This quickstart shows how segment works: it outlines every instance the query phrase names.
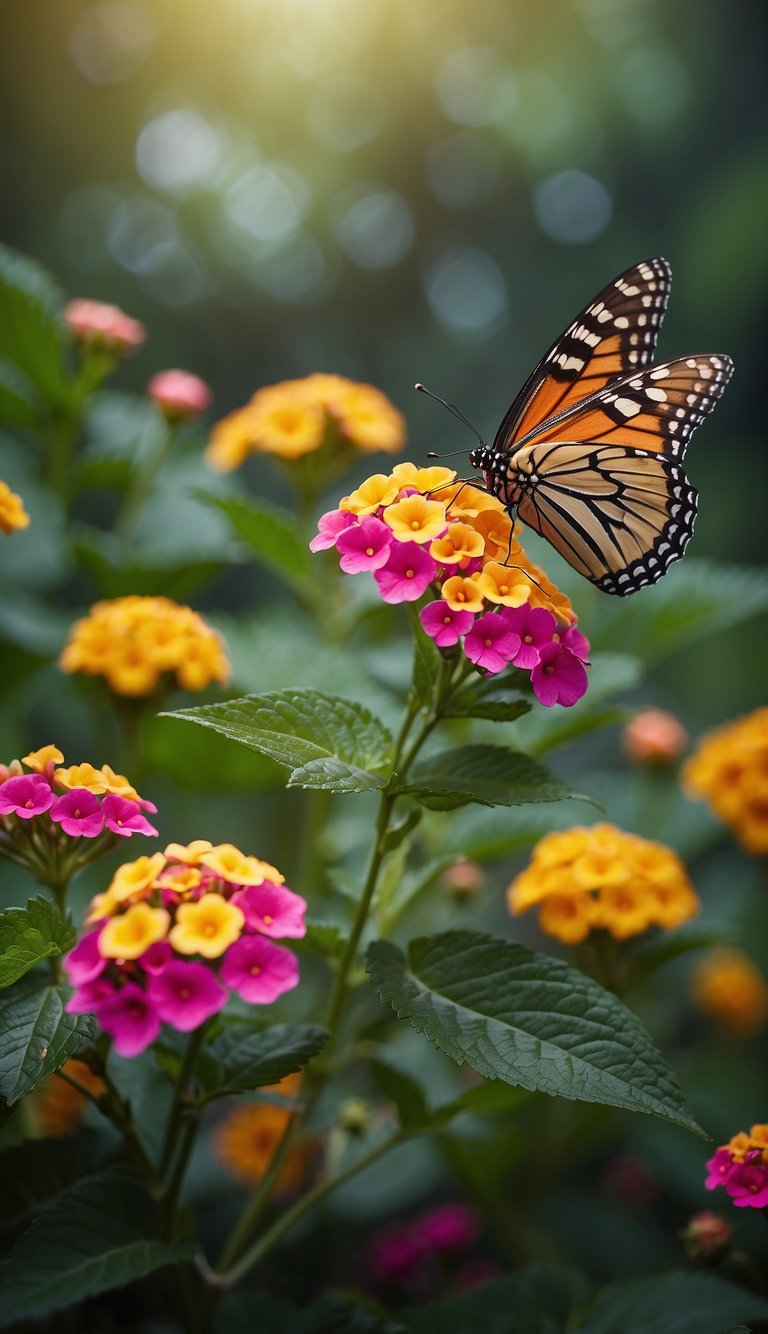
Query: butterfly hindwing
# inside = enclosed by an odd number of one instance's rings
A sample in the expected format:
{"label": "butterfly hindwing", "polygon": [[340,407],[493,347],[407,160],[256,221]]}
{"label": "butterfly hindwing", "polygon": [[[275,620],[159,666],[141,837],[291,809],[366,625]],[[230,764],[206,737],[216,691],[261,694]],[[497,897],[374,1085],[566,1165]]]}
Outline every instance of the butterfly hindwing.
{"label": "butterfly hindwing", "polygon": [[612,383],[588,400],[545,422],[516,447],[549,440],[587,441],[630,446],[666,454],[671,458],[682,458],[693,431],[702,423],[721,395],[732,373],[733,363],[726,354],[706,354],[678,358],[623,377]]}
{"label": "butterfly hindwing", "polygon": [[671,275],[667,261],[658,256],[632,266],[620,275],[593,299],[555,342],[531,375],[505,416],[494,441],[494,450],[508,450],[515,441],[533,432],[538,425],[603,388],[613,380],[645,366],[651,361],[668,299]]}
{"label": "butterfly hindwing", "polygon": [[678,463],[654,452],[617,445],[553,442],[524,449],[520,454],[520,481],[532,476],[536,482],[524,489],[517,509],[520,518],[549,541],[571,566],[606,592],[625,596],[659,580],[673,561],[681,557],[692,534],[698,495]]}

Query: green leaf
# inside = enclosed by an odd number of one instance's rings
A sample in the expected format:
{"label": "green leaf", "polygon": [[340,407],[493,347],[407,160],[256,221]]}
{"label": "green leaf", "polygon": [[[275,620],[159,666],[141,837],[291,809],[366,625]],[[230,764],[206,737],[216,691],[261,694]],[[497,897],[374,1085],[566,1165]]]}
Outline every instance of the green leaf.
{"label": "green leaf", "polygon": [[38,264],[4,246],[0,246],[0,355],[12,362],[35,387],[50,404],[60,404],[70,396],[71,388],[64,376],[62,368],[64,337],[60,316],[62,297],[51,276]]}
{"label": "green leaf", "polygon": [[442,873],[455,865],[461,859],[454,853],[434,859],[407,875],[402,875],[385,903],[378,905],[382,921],[390,928],[400,917],[407,907],[424,892],[431,887]]}
{"label": "green leaf", "polygon": [[290,769],[289,785],[343,792],[357,792],[382,788],[386,783],[392,738],[382,724],[363,705],[312,689],[275,691],[210,706],[184,710],[165,715],[210,728],[232,740],[256,750]]}
{"label": "green leaf", "polygon": [[305,936],[294,942],[295,948],[301,951],[327,958],[339,957],[343,952],[346,941],[345,929],[341,924],[334,922],[321,922],[308,920],[306,924],[307,928]]}
{"label": "green leaf", "polygon": [[[448,1301],[425,1306],[420,1309],[401,1313],[408,1334],[464,1334],[470,1330],[475,1334],[560,1334],[580,1327],[574,1322],[579,1310],[589,1298],[591,1287],[590,1281],[575,1268],[546,1264],[536,1264],[487,1284],[478,1290]],[[616,1328],[615,1334],[625,1334],[625,1330]]]}
{"label": "green leaf", "polygon": [[229,520],[232,530],[261,560],[279,573],[295,586],[305,587],[312,574],[312,556],[308,547],[298,534],[298,521],[294,513],[263,502],[231,496],[218,496],[196,490],[196,499],[223,512]]}
{"label": "green leaf", "polygon": [[395,1104],[400,1124],[404,1129],[413,1130],[431,1125],[433,1117],[425,1092],[415,1078],[391,1063],[388,1059],[378,1058],[370,1062],[370,1069],[380,1093],[385,1098]]}
{"label": "green leaf", "polygon": [[0,1093],[11,1105],[27,1094],[44,1078],[59,1069],[96,1030],[93,1015],[69,1015],[64,1008],[72,992],[70,988],[60,985],[42,985],[39,974],[29,973],[0,997]]}
{"label": "green leaf", "polygon": [[596,653],[589,674],[589,686],[586,694],[572,707],[567,709],[535,710],[516,728],[516,736],[527,751],[536,755],[541,755],[601,728],[625,721],[626,711],[612,703],[615,697],[637,685],[641,674],[641,664],[638,658],[626,654]]}
{"label": "green leaf", "polygon": [[480,1074],[534,1091],[651,1114],[702,1133],[685,1106],[676,1079],[637,1019],[609,992],[561,960],[538,954],[518,945],[478,932],[451,931],[410,942],[408,962],[399,949],[385,941],[374,942],[368,950],[368,970],[377,993],[431,1042],[459,1064],[467,1063]]}
{"label": "green leaf", "polygon": [[167,1244],[151,1239],[155,1226],[153,1202],[129,1175],[111,1171],[81,1179],[38,1217],[16,1243],[1,1269],[3,1300],[0,1322],[1,1327],[64,1308],[100,1293],[123,1286],[169,1264],[192,1260],[196,1243],[186,1241]]}
{"label": "green leaf", "polygon": [[768,573],[755,568],[722,565],[688,558],[675,567],[659,584],[646,590],[636,606],[623,599],[601,599],[590,625],[590,634],[598,648],[634,653],[645,663],[656,663],[682,647],[757,618],[768,610]]}
{"label": "green leaf", "polygon": [[475,1115],[492,1116],[503,1116],[507,1118],[521,1106],[529,1101],[533,1095],[529,1090],[510,1085],[497,1079],[483,1081],[467,1089],[455,1099],[434,1109],[433,1116],[433,1124],[441,1125],[458,1115],[467,1113]]}
{"label": "green leaf", "polygon": [[181,557],[178,552],[161,555],[158,551],[146,552],[127,551],[125,545],[113,534],[80,526],[73,544],[73,550],[102,597],[112,598],[134,594],[149,596],[163,595],[177,599],[183,598],[222,569],[227,562],[216,557],[199,558],[191,549],[186,557]]}
{"label": "green leaf", "polygon": [[441,674],[443,659],[432,638],[425,634],[418,618],[416,607],[412,603],[407,605],[410,613],[413,632],[412,638],[413,646],[413,689],[418,703],[423,706],[429,705],[434,697],[436,686]]}
{"label": "green leaf", "polygon": [[40,408],[27,379],[12,362],[0,356],[0,422],[34,429],[40,424]]}
{"label": "green leaf", "polygon": [[94,1170],[95,1147],[91,1143],[96,1138],[88,1133],[60,1138],[32,1139],[6,1150],[0,1158],[0,1169],[3,1185],[3,1217],[5,1222],[36,1209],[67,1189],[78,1179]]}
{"label": "green leaf", "polygon": [[474,744],[439,753],[429,758],[416,767],[408,781],[397,785],[395,790],[400,794],[410,796],[432,810],[449,810],[473,802],[488,806],[512,806],[534,802],[550,802],[569,797],[587,800],[528,756],[499,746]]}
{"label": "green leaf", "polygon": [[9,986],[44,958],[64,954],[73,947],[76,941],[76,929],[70,916],[64,917],[50,900],[38,897],[28,901],[25,908],[12,908],[0,914],[0,989]]}
{"label": "green leaf", "polygon": [[217,1066],[214,1085],[206,1089],[206,1100],[230,1095],[277,1083],[286,1076],[300,1070],[321,1051],[329,1036],[325,1029],[311,1024],[277,1024],[264,1029],[254,1029],[247,1025],[233,1024],[220,1033],[206,1048],[206,1054]]}
{"label": "green leaf", "polygon": [[741,1287],[712,1274],[678,1271],[611,1284],[600,1292],[584,1324],[578,1327],[586,1334],[713,1334],[737,1323],[768,1320],[768,1301]]}
{"label": "green leaf", "polygon": [[499,721],[513,721],[531,710],[531,702],[522,691],[511,685],[499,681],[494,677],[467,683],[450,701],[444,716],[451,718],[471,717]]}

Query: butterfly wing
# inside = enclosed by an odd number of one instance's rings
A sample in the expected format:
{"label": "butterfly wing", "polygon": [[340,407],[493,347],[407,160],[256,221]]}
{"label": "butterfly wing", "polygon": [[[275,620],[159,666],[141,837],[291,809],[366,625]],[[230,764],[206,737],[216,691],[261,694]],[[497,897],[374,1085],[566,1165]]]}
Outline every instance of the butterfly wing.
{"label": "butterfly wing", "polygon": [[667,303],[672,273],[666,260],[654,257],[633,266],[620,275],[594,298],[559,337],[533,372],[504,417],[493,444],[494,451],[508,451],[516,441],[534,431],[538,425],[603,388],[613,380],[650,364]]}
{"label": "butterfly wing", "polygon": [[577,404],[537,427],[514,449],[551,440],[586,441],[594,443],[616,444],[663,453],[674,459],[682,457],[693,431],[702,423],[721,395],[733,371],[732,359],[724,354],[705,354],[674,359],[615,381],[583,403]]}
{"label": "butterfly wing", "polygon": [[654,452],[613,444],[551,442],[522,449],[516,459],[518,482],[524,484],[517,511],[520,518],[548,540],[571,566],[605,592],[625,596],[659,580],[673,561],[681,557],[692,534],[698,496],[678,463]]}

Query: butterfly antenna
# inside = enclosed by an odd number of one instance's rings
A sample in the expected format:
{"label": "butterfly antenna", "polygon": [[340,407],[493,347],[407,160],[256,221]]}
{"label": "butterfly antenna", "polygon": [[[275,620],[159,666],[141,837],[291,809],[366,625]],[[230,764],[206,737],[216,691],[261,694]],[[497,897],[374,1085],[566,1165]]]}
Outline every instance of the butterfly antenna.
{"label": "butterfly antenna", "polygon": [[[422,383],[415,384],[416,390],[429,396],[442,405],[472,431],[483,448],[485,443],[477,430],[456,405],[447,401],[426,388]],[[439,455],[433,451],[427,453],[427,458],[439,458],[452,457],[452,454]],[[466,451],[456,451],[454,453],[463,453]]]}

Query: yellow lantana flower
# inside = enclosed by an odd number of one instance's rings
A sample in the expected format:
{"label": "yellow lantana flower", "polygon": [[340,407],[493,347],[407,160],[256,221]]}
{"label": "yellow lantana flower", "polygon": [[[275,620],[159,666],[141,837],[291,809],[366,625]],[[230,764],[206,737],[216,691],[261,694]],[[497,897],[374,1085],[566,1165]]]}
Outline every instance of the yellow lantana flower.
{"label": "yellow lantana flower", "polygon": [[139,898],[156,885],[158,876],[166,864],[166,857],[159,852],[150,856],[144,855],[132,862],[122,864],[116,871],[106,891],[93,900],[90,914],[86,920],[90,922],[112,913],[118,905],[135,897]]}
{"label": "yellow lantana flower", "polygon": [[239,908],[216,893],[206,893],[196,902],[186,902],[179,905],[176,911],[176,921],[169,935],[170,944],[181,954],[199,954],[210,959],[219,957],[240,936],[245,920],[244,915]]}
{"label": "yellow lantana flower", "polygon": [[37,772],[42,773],[49,764],[59,764],[63,762],[65,756],[55,745],[49,744],[22,757],[22,763]]}
{"label": "yellow lantana flower", "polygon": [[726,724],[703,738],[683,769],[683,784],[690,795],[706,799],[715,814],[728,824],[744,848],[758,855],[768,854],[768,707],[762,707],[747,716]]}
{"label": "yellow lantana flower", "polygon": [[[743,951],[730,947],[720,947],[709,952],[694,968],[691,981],[693,1000],[698,1009],[718,1020],[727,1030],[740,1036],[754,1035],[764,1029],[768,1021],[768,985],[759,968]],[[757,1126],[752,1128],[753,1139],[757,1133],[768,1131],[768,1127]],[[768,1138],[764,1132],[760,1148],[768,1148]]]}
{"label": "yellow lantana flower", "polygon": [[456,575],[448,578],[442,586],[441,594],[443,599],[452,610],[479,612],[483,610],[483,593],[477,578]]}
{"label": "yellow lantana flower", "polygon": [[25,509],[21,497],[14,493],[4,481],[0,481],[0,530],[7,535],[11,535],[13,532],[24,529],[29,525],[30,519]]}
{"label": "yellow lantana flower", "polygon": [[170,914],[164,908],[153,908],[144,901],[133,905],[123,914],[111,918],[101,930],[98,940],[98,949],[103,957],[130,960],[140,957],[152,945],[166,936],[170,922]]}
{"label": "yellow lantana flower", "polygon": [[467,524],[456,522],[450,524],[444,536],[435,539],[430,546],[430,556],[444,564],[458,564],[484,554],[484,544],[482,536]]}
{"label": "yellow lantana flower", "polygon": [[245,886],[262,884],[266,880],[278,884],[284,883],[284,878],[275,867],[254,857],[244,855],[232,844],[222,844],[202,853],[199,859],[201,863],[229,882]]}
{"label": "yellow lantana flower", "polygon": [[520,570],[510,566],[506,566],[490,560],[475,577],[484,597],[490,602],[511,607],[518,607],[531,600],[531,583]]}
{"label": "yellow lantana flower", "polygon": [[422,544],[430,542],[441,534],[446,527],[445,505],[437,501],[431,501],[418,494],[412,494],[388,506],[383,517],[398,541],[405,542],[410,541]]}
{"label": "yellow lantana flower", "polygon": [[355,491],[340,501],[339,508],[361,516],[365,516],[375,513],[380,506],[389,504],[394,501],[402,485],[385,474],[375,474],[370,477]]}

